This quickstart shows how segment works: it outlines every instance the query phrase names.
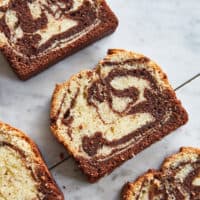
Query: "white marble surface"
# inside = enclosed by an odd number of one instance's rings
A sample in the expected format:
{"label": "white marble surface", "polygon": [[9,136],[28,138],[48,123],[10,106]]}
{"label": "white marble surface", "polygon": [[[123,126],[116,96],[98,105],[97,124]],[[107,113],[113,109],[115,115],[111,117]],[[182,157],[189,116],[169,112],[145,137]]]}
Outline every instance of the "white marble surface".
{"label": "white marble surface", "polygon": [[[200,8],[200,0],[172,0],[168,1],[160,0],[117,0],[109,0],[108,2],[119,18],[119,27],[115,33],[104,39],[65,59],[39,75],[25,82],[18,80],[2,56],[0,56],[0,120],[11,124],[26,132],[38,145],[49,167],[57,163],[60,159],[59,153],[63,152],[67,155],[64,149],[53,137],[49,129],[49,105],[52,92],[56,83],[61,82],[67,79],[73,74],[82,69],[93,67],[105,55],[108,48],[123,48],[140,52],[150,57],[158,62],[167,74],[174,89],[194,76],[200,73],[199,59],[200,53],[200,16],[199,12]],[[129,180],[132,180],[149,168],[156,168],[160,164],[164,157],[172,152],[177,151],[180,146],[185,145],[189,145],[196,146],[200,145],[200,123],[199,119],[200,101],[200,78],[197,78],[177,91],[178,96],[182,101],[189,113],[190,119],[189,123],[158,143],[147,149],[131,160],[127,162],[122,166],[114,171],[110,176],[104,178],[96,184],[88,184],[71,159],[66,161],[52,170],[54,176],[56,180],[65,194],[66,199],[88,199],[88,195],[92,199],[96,200],[103,199],[119,199],[119,191],[123,183]]]}

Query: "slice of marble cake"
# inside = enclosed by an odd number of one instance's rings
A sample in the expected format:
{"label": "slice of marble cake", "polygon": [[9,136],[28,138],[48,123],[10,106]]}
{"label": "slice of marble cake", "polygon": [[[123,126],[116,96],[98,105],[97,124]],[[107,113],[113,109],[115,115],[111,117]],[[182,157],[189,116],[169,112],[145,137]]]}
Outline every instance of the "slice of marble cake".
{"label": "slice of marble cake", "polygon": [[110,172],[122,163],[155,142],[187,122],[188,118],[187,114],[180,102],[176,97],[175,93],[169,84],[166,76],[162,71],[159,66],[149,59],[139,54],[122,50],[109,50],[107,57],[98,64],[95,69],[83,71],[71,77],[71,79],[62,84],[57,85],[53,94],[51,109],[51,128],[58,140],[62,142],[67,149],[73,156],[83,171],[92,183],[106,174]]}
{"label": "slice of marble cake", "polygon": [[155,171],[153,170],[146,173],[142,176],[138,178],[135,182],[128,183],[124,186],[122,194],[122,200],[200,200],[200,149],[193,148],[189,147],[181,148],[179,153],[173,155],[165,160],[160,171]]}
{"label": "slice of marble cake", "polygon": [[18,130],[4,123],[0,122],[0,199],[3,200],[64,200],[63,194],[59,189],[52,177],[50,173],[41,156],[37,147],[32,140],[28,138],[25,134]]}
{"label": "slice of marble cake", "polygon": [[20,78],[24,80],[27,79],[63,58],[73,53],[95,41],[113,32],[116,28],[118,23],[117,19],[104,0],[25,0],[4,0],[0,2],[0,49],[7,59],[11,66]]}

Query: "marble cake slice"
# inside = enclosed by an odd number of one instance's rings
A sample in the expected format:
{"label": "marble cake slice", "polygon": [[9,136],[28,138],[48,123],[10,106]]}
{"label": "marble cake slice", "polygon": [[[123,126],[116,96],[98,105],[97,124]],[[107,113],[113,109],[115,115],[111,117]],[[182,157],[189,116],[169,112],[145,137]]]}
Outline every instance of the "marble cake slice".
{"label": "marble cake slice", "polygon": [[182,200],[186,199],[191,200],[200,200],[200,149],[193,148],[189,147],[181,148],[179,153],[173,155],[165,160],[160,171],[155,171],[153,170],[146,173],[142,176],[138,178],[135,182],[128,183],[124,186],[122,194],[122,200]]}
{"label": "marble cake slice", "polygon": [[69,80],[62,84],[57,85],[53,94],[51,109],[51,129],[60,142],[61,141],[79,164],[84,173],[88,176],[92,183],[110,172],[122,163],[130,158],[150,145],[184,124],[188,119],[187,114],[180,102],[176,97],[175,93],[169,84],[166,76],[162,71],[159,66],[149,59],[142,55],[124,50],[109,50],[107,57],[98,64],[95,69],[83,71],[75,75]]}
{"label": "marble cake slice", "polygon": [[113,32],[119,23],[117,19],[104,0],[33,0],[29,1],[19,0],[5,0],[0,2],[0,49],[20,79],[27,79],[67,56],[73,53],[95,41]]}
{"label": "marble cake slice", "polygon": [[25,134],[18,130],[4,123],[0,122],[0,199],[4,200],[65,200],[62,193],[57,186],[51,175],[40,154],[38,149],[32,140],[29,139]]}

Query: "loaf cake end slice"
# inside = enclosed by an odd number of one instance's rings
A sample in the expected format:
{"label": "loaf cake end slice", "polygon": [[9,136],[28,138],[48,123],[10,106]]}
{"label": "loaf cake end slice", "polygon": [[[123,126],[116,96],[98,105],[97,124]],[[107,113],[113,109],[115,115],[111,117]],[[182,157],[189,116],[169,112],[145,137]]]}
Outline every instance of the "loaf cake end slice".
{"label": "loaf cake end slice", "polygon": [[13,69],[18,74],[19,78],[24,80],[29,78],[65,57],[75,52],[97,40],[113,32],[119,23],[117,19],[104,0],[35,0],[31,1],[11,0],[6,0],[4,1],[0,1],[0,49],[7,59]]}
{"label": "loaf cake end slice", "polygon": [[189,147],[185,147],[181,148],[180,152],[171,156],[165,160],[160,171],[152,170],[146,173],[140,177],[134,182],[127,183],[124,187],[122,193],[122,200],[150,200],[154,199],[159,200],[172,200],[170,199],[177,200],[183,199],[200,200],[200,149]]}
{"label": "loaf cake end slice", "polygon": [[51,175],[40,154],[38,149],[32,140],[28,138],[25,134],[18,130],[4,123],[0,122],[0,199],[11,200],[65,200],[62,193],[57,186]]}
{"label": "loaf cake end slice", "polygon": [[62,84],[57,85],[53,94],[51,109],[51,129],[60,142],[61,141],[79,164],[84,173],[88,176],[92,183],[110,172],[122,163],[155,142],[187,122],[188,118],[187,114],[180,102],[176,97],[175,93],[169,84],[166,76],[158,65],[143,55],[123,50],[115,50],[108,50],[108,55],[92,70],[85,70],[75,75],[69,80]]}

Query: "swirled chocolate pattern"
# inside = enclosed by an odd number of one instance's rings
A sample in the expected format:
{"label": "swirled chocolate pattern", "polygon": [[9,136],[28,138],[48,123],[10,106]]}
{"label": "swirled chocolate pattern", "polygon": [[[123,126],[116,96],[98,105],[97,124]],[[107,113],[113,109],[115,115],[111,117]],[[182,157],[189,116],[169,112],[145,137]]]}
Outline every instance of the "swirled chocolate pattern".
{"label": "swirled chocolate pattern", "polygon": [[[52,121],[51,126],[54,133],[65,145],[77,160],[79,161],[82,168],[89,176],[101,176],[108,172],[121,163],[162,137],[186,122],[187,120],[187,114],[180,104],[167,81],[166,76],[157,65],[147,58],[141,55],[121,50],[110,50],[108,56],[93,70],[84,71],[74,76],[67,82],[56,87],[53,97],[51,116]],[[95,170],[96,174],[89,174]]]}
{"label": "swirled chocolate pattern", "polygon": [[162,167],[160,171],[150,171],[145,174],[132,183],[127,183],[124,187],[122,194],[122,199],[125,200],[186,200],[200,200],[200,150],[198,149],[188,147],[186,148],[182,148],[179,153],[173,155],[165,160]]}
{"label": "swirled chocolate pattern", "polygon": [[64,198],[62,194],[57,187],[52,178],[47,168],[41,158],[36,146],[22,133],[6,124],[0,123],[0,181],[0,199],[9,200],[20,200],[24,199],[37,200],[63,200]]}
{"label": "swirled chocolate pattern", "polygon": [[[14,49],[15,53],[23,57],[28,57],[41,56],[45,52],[51,51],[62,46],[66,46],[72,39],[76,39],[75,34],[79,37],[87,32],[87,30],[95,27],[99,23],[98,14],[98,10],[93,8],[97,5],[95,5],[95,1],[83,0],[78,1],[70,0],[66,1],[62,0],[53,1],[55,0],[32,0],[24,1],[18,0],[9,1],[6,6],[6,10],[4,12],[5,6],[1,7],[0,6],[0,10],[3,10],[1,14],[0,29],[2,33],[7,39],[8,44]],[[88,11],[90,14],[86,15]]]}
{"label": "swirled chocolate pattern", "polygon": [[[66,47],[70,47],[72,52],[76,50],[72,50],[82,45],[78,44],[84,42],[86,44],[90,42],[91,38],[95,37],[97,39],[111,32],[116,28],[117,20],[107,6],[104,1],[100,0],[25,0],[6,0],[4,1],[0,1],[0,44],[1,48],[7,48],[7,51],[4,50],[5,55],[8,56],[8,51],[10,51],[18,58],[18,62],[22,62],[26,64],[31,61],[32,63],[36,59],[42,58],[48,54],[65,48]],[[110,13],[111,21],[115,21],[115,25],[109,26],[106,18],[109,12]],[[60,57],[62,57],[66,54],[70,54],[62,50]],[[96,32],[100,26],[102,30],[97,33]],[[107,27],[104,26],[107,22]],[[87,39],[82,39],[87,36]]]}

